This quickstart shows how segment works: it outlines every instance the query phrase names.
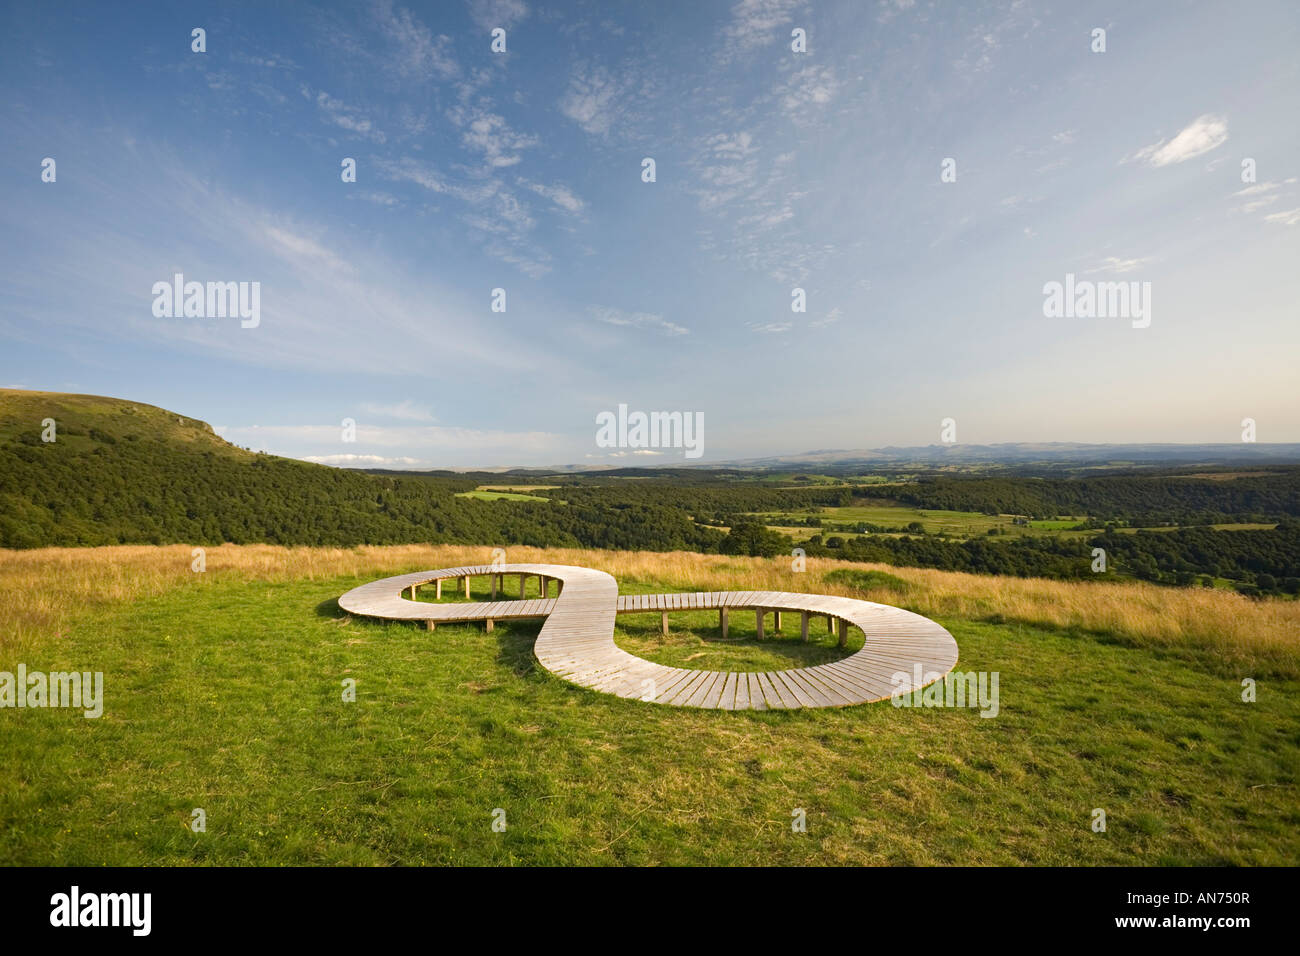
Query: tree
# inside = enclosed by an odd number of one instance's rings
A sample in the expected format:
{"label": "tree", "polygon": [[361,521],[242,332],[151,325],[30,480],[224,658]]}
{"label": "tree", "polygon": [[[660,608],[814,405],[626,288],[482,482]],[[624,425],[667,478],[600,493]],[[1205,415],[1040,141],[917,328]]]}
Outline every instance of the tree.
{"label": "tree", "polygon": [[724,554],[770,557],[783,553],[788,553],[791,547],[791,542],[788,536],[775,532],[758,522],[743,520],[733,526],[719,546],[719,551]]}

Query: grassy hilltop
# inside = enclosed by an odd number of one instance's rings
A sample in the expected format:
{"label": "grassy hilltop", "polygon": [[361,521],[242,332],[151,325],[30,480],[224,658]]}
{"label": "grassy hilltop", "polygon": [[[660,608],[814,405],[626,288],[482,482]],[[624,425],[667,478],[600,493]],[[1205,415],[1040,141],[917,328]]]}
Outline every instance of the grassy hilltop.
{"label": "grassy hilltop", "polygon": [[[1094,586],[810,560],[807,574],[791,574],[788,561],[738,557],[511,548],[509,560],[581,564],[610,570],[626,591],[780,587],[859,596],[929,613],[952,631],[960,646],[959,670],[1000,672],[1000,714],[988,720],[973,710],[897,710],[889,702],[822,711],[737,713],[659,707],[575,688],[540,669],[531,654],[537,623],[423,629],[344,617],[334,601],[342,591],[379,575],[486,560],[482,547],[297,549],[229,545],[208,551],[206,573],[194,573],[186,546],[0,552],[0,668],[89,669],[105,673],[105,714],[98,720],[59,710],[8,711],[0,722],[1,863],[125,864],[660,863],[1294,864],[1300,857],[1295,771],[1300,764],[1300,604],[1132,583]],[[744,615],[733,615],[730,641],[720,641],[715,613],[673,615],[670,637],[658,636],[656,615],[620,617],[616,640],[634,653],[697,667],[784,667],[839,653],[823,638],[808,650],[791,634],[757,642]],[[1258,702],[1241,702],[1241,678],[1258,679]],[[357,681],[358,702],[343,704],[339,687],[348,676]],[[186,829],[195,806],[207,813],[207,833]],[[793,809],[807,811],[808,833],[791,832]],[[1091,813],[1106,809],[1108,832],[1091,832]],[[496,807],[508,813],[505,833],[490,829]]]}
{"label": "grassy hilltop", "polygon": [[240,460],[250,460],[253,454],[218,438],[208,423],[150,405],[108,397],[55,392],[0,389],[0,443],[41,444],[42,421],[47,418],[55,419],[58,440],[74,453],[92,452],[105,443],[148,441],[171,445],[198,453],[210,452]]}

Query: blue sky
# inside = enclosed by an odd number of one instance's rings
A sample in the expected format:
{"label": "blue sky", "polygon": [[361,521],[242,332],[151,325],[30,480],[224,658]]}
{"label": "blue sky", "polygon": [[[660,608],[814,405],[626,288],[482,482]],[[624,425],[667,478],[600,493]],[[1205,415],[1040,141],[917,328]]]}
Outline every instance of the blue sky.
{"label": "blue sky", "polygon": [[[705,462],[816,449],[937,444],[942,418],[956,419],[958,441],[1236,441],[1250,416],[1262,441],[1300,441],[1296,359],[1300,337],[1300,8],[1290,2],[1144,4],[855,2],[567,3],[497,0],[410,5],[387,1],[355,4],[126,4],[7,3],[0,29],[0,385],[120,396],[207,419],[238,444],[331,463],[408,467],[673,463],[680,449],[645,455],[596,447],[595,415],[618,407],[703,414]],[[152,286],[179,271],[189,280],[260,282],[261,318],[255,329],[231,319],[154,317]],[[1070,273],[1083,280],[1151,283],[1151,325],[1137,329],[1125,318],[1045,318],[1043,286]],[[506,29],[506,54],[490,51],[492,28]],[[357,160],[357,183],[341,182],[343,158]],[[191,52],[192,28],[206,30],[206,53]],[[805,289],[807,312],[791,312],[792,288]],[[56,159],[57,181],[41,182],[43,158]],[[357,421],[357,441],[341,442],[343,418]],[[657,181],[642,182],[642,158],[655,158]],[[806,30],[807,53],[791,51],[793,29]],[[494,288],[506,289],[506,312],[490,311]],[[941,182],[943,159],[956,160],[956,182]],[[1093,29],[1106,30],[1106,52],[1091,51]],[[1255,161],[1255,182],[1242,182],[1244,159]]]}

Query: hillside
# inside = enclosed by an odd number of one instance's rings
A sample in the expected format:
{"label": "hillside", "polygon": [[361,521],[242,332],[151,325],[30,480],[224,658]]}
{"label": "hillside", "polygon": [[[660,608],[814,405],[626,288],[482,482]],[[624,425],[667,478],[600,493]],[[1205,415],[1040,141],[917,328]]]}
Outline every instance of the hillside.
{"label": "hillside", "polygon": [[[454,497],[477,486],[475,481],[454,477],[374,475],[245,451],[217,438],[208,424],[169,410],[113,398],[0,389],[0,548],[148,543],[218,544],[222,542],[327,545],[434,542],[523,543],[530,545],[710,549],[723,537],[717,530],[699,527],[679,512],[653,508],[616,509],[551,507],[546,501],[486,501]],[[55,441],[42,441],[43,420],[55,420]]]}
{"label": "hillside", "polygon": [[90,452],[100,445],[123,441],[151,440],[170,445],[187,447],[199,452],[208,451],[246,460],[253,454],[218,438],[208,423],[150,405],[101,396],[9,389],[0,389],[0,444],[17,443],[35,446],[42,444],[43,421],[48,418],[56,421],[56,442],[72,452]]}

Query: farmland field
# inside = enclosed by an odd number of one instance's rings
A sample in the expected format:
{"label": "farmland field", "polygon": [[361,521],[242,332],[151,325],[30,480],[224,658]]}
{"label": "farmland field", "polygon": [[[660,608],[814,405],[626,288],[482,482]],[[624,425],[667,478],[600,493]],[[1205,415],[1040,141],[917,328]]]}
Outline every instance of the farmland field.
{"label": "farmland field", "polygon": [[[1010,534],[1032,534],[1044,531],[1058,531],[1076,526],[1083,518],[1060,520],[1043,519],[1032,521],[1028,527],[1014,525],[1012,515],[986,515],[975,512],[918,509],[881,500],[878,504],[818,507],[803,514],[791,512],[761,512],[754,515],[766,524],[785,533],[797,532],[806,535],[817,531],[801,524],[806,517],[815,516],[825,524],[850,525],[861,522],[879,526],[901,529],[914,522],[918,522],[926,533],[935,534],[942,532],[955,537],[965,537],[985,534],[991,529],[1001,529]],[[826,534],[854,533],[836,530]]]}
{"label": "farmland field", "polygon": [[482,489],[458,493],[456,497],[491,501],[496,500],[521,501],[527,502],[534,501],[547,501],[548,499],[540,496],[511,492]]}

